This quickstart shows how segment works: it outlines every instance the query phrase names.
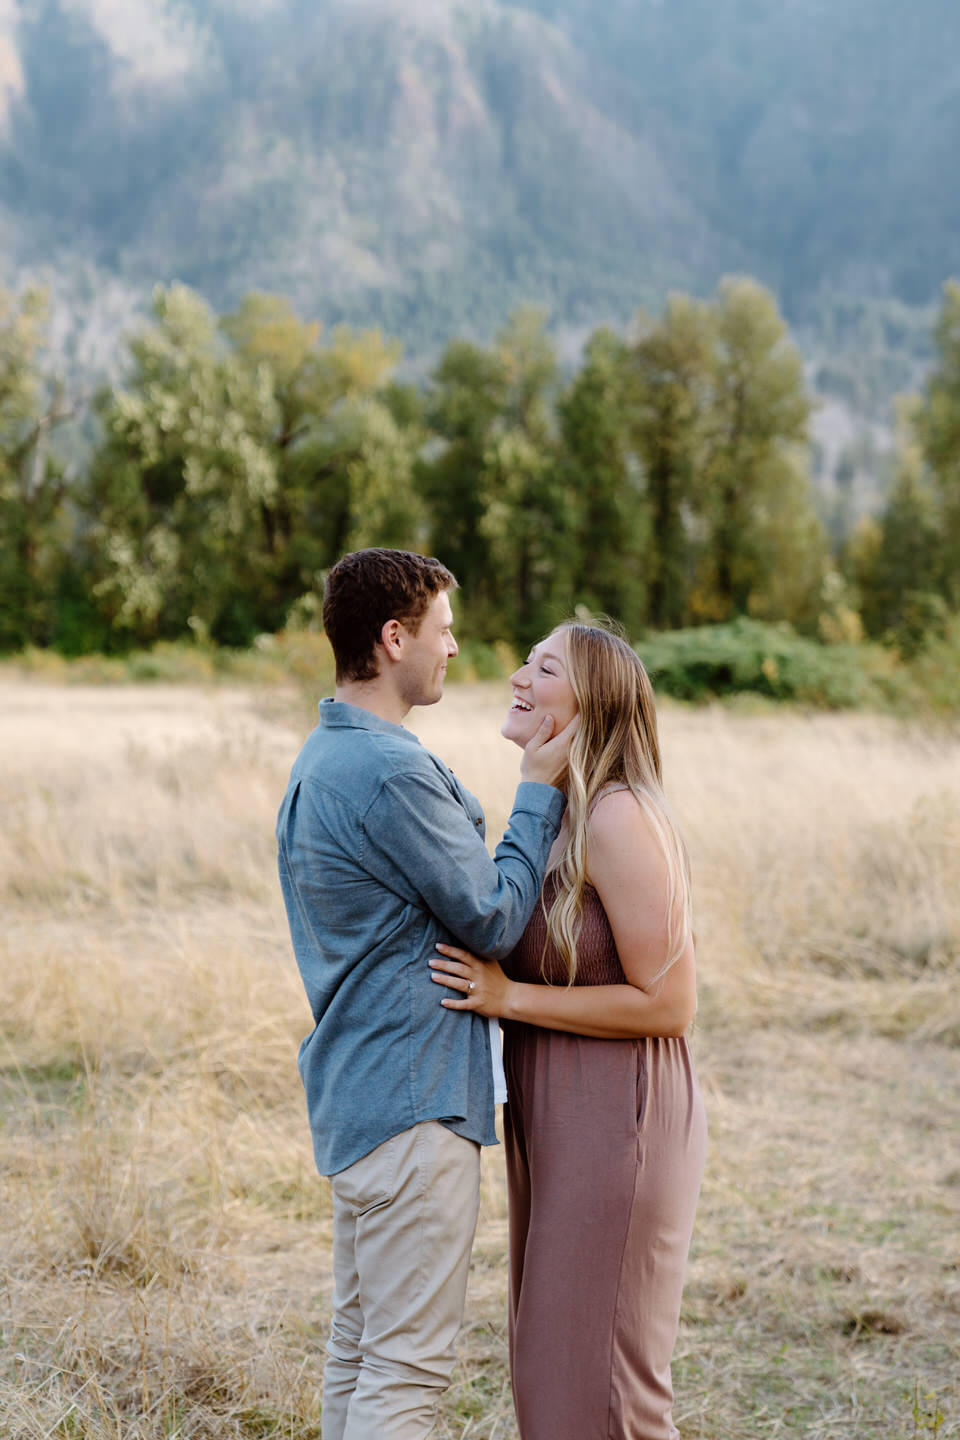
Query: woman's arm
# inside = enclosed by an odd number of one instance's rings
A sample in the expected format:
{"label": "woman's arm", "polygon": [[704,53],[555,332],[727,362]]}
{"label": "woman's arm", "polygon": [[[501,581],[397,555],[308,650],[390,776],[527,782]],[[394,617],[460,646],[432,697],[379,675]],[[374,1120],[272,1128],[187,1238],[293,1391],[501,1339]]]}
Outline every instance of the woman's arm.
{"label": "woman's arm", "polygon": [[627,984],[563,987],[510,981],[496,962],[483,961],[454,946],[437,947],[447,959],[431,961],[433,980],[463,992],[463,999],[443,999],[442,1005],[600,1038],[637,1038],[643,1036],[679,1036],[686,1032],[696,1010],[695,967],[693,941],[689,940],[681,956],[659,980],[655,978],[668,957],[666,904],[668,889],[666,860],[641,808],[629,790],[607,794],[595,805],[588,831],[588,873],[606,912]]}

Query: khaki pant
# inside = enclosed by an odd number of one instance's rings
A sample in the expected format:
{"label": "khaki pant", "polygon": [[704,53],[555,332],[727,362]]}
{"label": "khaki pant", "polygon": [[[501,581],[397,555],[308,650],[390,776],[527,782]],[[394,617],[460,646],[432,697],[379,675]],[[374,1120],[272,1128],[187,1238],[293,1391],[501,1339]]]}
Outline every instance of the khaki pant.
{"label": "khaki pant", "polygon": [[479,1205],[479,1146],[433,1121],[420,1123],[387,1141],[331,1179],[334,1204],[334,1313],[325,1369],[322,1415],[322,1440],[421,1440],[432,1432],[439,1398],[449,1383],[455,1361],[455,1342],[462,1320],[470,1254]]}

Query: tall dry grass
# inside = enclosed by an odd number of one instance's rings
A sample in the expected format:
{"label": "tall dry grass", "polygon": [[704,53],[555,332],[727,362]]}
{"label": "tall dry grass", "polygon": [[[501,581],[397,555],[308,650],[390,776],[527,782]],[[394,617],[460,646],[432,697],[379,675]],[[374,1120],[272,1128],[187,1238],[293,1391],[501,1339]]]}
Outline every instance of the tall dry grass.
{"label": "tall dry grass", "polygon": [[[305,723],[296,698],[246,688],[91,688],[0,681],[0,953],[6,1000],[0,1019],[0,1332],[0,1434],[11,1439],[319,1436],[321,1358],[330,1298],[330,1216],[327,1186],[315,1176],[294,1055],[308,1021],[275,881],[273,816]],[[960,736],[873,718],[666,708],[663,723],[668,785],[689,836],[695,874],[701,1005],[695,1042],[713,1133],[676,1362],[677,1418],[685,1440],[802,1434],[823,1439],[960,1436]],[[500,1154],[484,1158],[484,1199],[457,1377],[444,1405],[444,1434],[515,1440],[505,1370],[505,1195]],[[496,686],[455,689],[415,725],[485,802],[494,838],[509,812],[518,754],[498,737],[504,692]]]}

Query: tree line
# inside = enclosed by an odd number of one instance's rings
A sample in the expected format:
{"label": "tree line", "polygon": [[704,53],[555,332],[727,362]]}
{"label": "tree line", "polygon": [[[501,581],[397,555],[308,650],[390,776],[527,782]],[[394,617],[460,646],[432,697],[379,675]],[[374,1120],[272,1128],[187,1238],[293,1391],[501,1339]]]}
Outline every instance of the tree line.
{"label": "tree line", "polygon": [[[324,572],[343,551],[377,543],[438,554],[460,578],[465,631],[478,640],[523,646],[577,606],[619,616],[630,634],[723,621],[741,615],[785,622],[829,642],[875,635],[915,649],[960,607],[960,284],[947,284],[936,330],[936,363],[925,390],[900,405],[897,477],[885,510],[832,551],[810,479],[808,429],[812,405],[799,356],[771,294],[751,279],[728,278],[709,302],[675,294],[658,317],[639,314],[627,334],[594,330],[573,373],[564,372],[540,311],[515,312],[490,346],[454,339],[419,386],[396,379],[400,347],[377,332],[337,328],[326,338],[281,297],[253,292],[224,317],[184,285],[156,290],[150,319],[131,340],[122,379],[87,400],[71,395],[42,366],[48,318],[42,293],[0,294],[0,649],[50,645],[66,653],[124,649],[187,636],[233,646],[315,616]],[[82,467],[65,465],[55,435],[85,407],[95,422],[95,439]]]}

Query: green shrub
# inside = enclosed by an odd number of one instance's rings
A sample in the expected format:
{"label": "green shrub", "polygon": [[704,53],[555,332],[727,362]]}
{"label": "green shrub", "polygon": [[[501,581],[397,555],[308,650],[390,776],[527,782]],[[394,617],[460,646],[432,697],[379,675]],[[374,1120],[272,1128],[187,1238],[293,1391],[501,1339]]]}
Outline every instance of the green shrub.
{"label": "green shrub", "polygon": [[920,703],[933,710],[943,712],[960,712],[960,616],[954,615],[947,620],[941,634],[927,635],[925,643],[907,667],[911,683]]}
{"label": "green shrub", "polygon": [[95,652],[105,652],[116,646],[110,627],[95,603],[87,579],[77,566],[67,561],[57,578],[53,609],[53,622],[50,637],[51,647],[67,658],[80,657]]}
{"label": "green shrub", "polygon": [[894,645],[904,659],[912,660],[938,641],[947,640],[950,617],[946,601],[940,594],[928,591],[908,590],[901,597],[897,618],[884,638],[889,643]]}
{"label": "green shrub", "polygon": [[[941,634],[926,633],[924,647],[909,659],[881,644],[824,644],[799,635],[787,624],[767,624],[749,619],[650,635],[636,646],[658,692],[687,702],[755,695],[768,703],[794,703],[821,709],[866,709],[904,714],[930,712],[952,715],[960,712],[960,615],[947,618]],[[85,684],[155,681],[198,683],[222,680],[273,687],[294,686],[303,696],[312,714],[318,696],[332,693],[335,681],[332,652],[326,638],[316,630],[304,629],[259,636],[249,649],[233,649],[197,642],[160,642],[151,649],[119,655],[90,654],[68,659],[54,649],[27,648],[4,662],[7,667],[38,679]],[[517,657],[507,645],[467,641],[449,670],[450,682],[506,678],[517,665]]]}
{"label": "green shrub", "polygon": [[744,618],[720,625],[699,627],[652,635],[636,646],[658,691],[680,699],[698,701],[741,693],[753,693],[779,701],[799,702],[822,708],[888,708],[896,692],[897,659],[870,645],[824,645],[798,635],[788,624],[770,624]]}

